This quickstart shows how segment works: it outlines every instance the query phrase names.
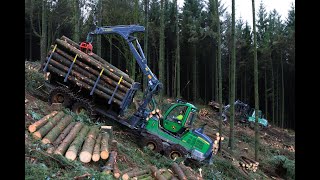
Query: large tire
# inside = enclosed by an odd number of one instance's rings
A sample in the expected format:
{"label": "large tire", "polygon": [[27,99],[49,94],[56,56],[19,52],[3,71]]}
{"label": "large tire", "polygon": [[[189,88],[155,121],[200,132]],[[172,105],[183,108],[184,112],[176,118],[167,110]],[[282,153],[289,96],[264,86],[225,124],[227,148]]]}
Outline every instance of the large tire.
{"label": "large tire", "polygon": [[78,114],[83,110],[85,111],[85,112],[89,117],[89,118],[95,122],[97,118],[97,113],[96,113],[94,104],[89,100],[87,99],[77,97],[75,98],[75,102],[72,106],[72,111]]}
{"label": "large tire", "polygon": [[163,147],[162,140],[158,137],[154,135],[147,134],[143,139],[142,142],[142,147],[146,147],[151,150],[155,152],[160,153],[162,150],[163,152]]}
{"label": "large tire", "polygon": [[169,146],[165,149],[165,155],[171,159],[171,160],[175,160],[175,158],[182,157],[180,158],[185,158],[188,152],[187,151],[185,148],[178,144],[174,144]]}
{"label": "large tire", "polygon": [[61,87],[57,87],[53,89],[52,89],[49,94],[49,98],[48,100],[49,104],[56,103],[60,103],[65,107],[70,107],[70,106],[72,103],[72,97],[70,91],[65,88]]}

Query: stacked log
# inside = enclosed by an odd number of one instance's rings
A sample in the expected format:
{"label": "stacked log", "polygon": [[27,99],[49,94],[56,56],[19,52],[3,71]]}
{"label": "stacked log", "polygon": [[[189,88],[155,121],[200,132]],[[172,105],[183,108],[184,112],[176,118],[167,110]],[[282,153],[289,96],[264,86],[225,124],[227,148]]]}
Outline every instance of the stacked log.
{"label": "stacked log", "polygon": [[159,119],[162,118],[163,118],[163,117],[162,113],[160,109],[157,108],[155,109],[148,114],[150,115],[146,118],[146,122],[147,121],[154,116]]}
{"label": "stacked log", "polygon": [[[53,111],[38,121],[30,125],[28,128],[30,132],[33,132],[32,136],[36,139],[40,139],[43,144],[48,144],[47,153],[53,154],[59,154],[64,156],[68,159],[74,161],[78,155],[81,162],[87,163],[91,161],[91,159],[96,162],[103,158],[107,159],[109,155],[109,147],[108,143],[109,139],[109,134],[100,132],[97,126],[91,127],[85,125],[81,122],[74,122],[72,115],[67,115],[62,111]],[[115,171],[119,174],[115,176],[120,177],[120,171],[117,171],[117,164],[112,166],[116,166]],[[112,144],[116,144],[116,141],[112,141]]]}
{"label": "stacked log", "polygon": [[[97,55],[93,53],[87,54],[79,49],[79,45],[67,37],[63,36],[55,41],[57,47],[51,46],[52,49],[49,51],[48,56],[52,55],[48,65],[48,71],[59,76],[66,77],[67,73],[72,65],[72,68],[69,75],[67,79],[71,82],[77,85],[86,89],[91,92],[99,76],[101,77],[95,88],[94,93],[98,96],[105,99],[110,100],[113,94],[114,93],[112,100],[113,104],[121,105],[122,102],[125,95],[132,86],[134,82],[128,75],[112,65]],[[115,93],[114,92],[118,85],[118,88]]]}
{"label": "stacked log", "polygon": [[217,153],[221,147],[221,144],[224,139],[224,138],[225,137],[221,136],[220,135],[217,131],[215,138],[214,137],[215,141],[214,139],[213,149],[213,153],[216,154],[217,154]]}
{"label": "stacked log", "polygon": [[256,161],[244,156],[239,157],[242,158],[239,161],[239,165],[245,172],[250,171],[256,172],[258,168],[259,162]]}

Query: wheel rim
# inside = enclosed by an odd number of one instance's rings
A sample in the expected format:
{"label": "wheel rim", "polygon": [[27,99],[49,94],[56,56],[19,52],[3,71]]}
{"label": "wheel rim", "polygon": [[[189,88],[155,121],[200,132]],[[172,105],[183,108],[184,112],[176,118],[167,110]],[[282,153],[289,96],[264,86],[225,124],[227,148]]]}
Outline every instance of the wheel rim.
{"label": "wheel rim", "polygon": [[147,148],[151,150],[155,150],[156,149],[156,145],[152,142],[148,142],[147,144]]}
{"label": "wheel rim", "polygon": [[78,114],[82,111],[84,111],[84,113],[87,113],[87,109],[85,107],[81,106],[76,109],[76,113]]}
{"label": "wheel rim", "polygon": [[63,103],[65,98],[64,98],[63,94],[59,93],[55,95],[54,95],[52,99],[53,99],[53,103]]}
{"label": "wheel rim", "polygon": [[173,160],[176,160],[174,159],[182,156],[180,152],[176,151],[172,151],[170,154],[170,158]]}

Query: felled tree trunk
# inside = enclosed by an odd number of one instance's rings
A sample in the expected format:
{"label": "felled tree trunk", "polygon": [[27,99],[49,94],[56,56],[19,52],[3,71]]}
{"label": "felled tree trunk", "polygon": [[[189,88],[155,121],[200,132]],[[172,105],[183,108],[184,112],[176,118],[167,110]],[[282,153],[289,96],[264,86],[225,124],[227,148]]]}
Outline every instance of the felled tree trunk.
{"label": "felled tree trunk", "polygon": [[77,122],[75,126],[74,126],[70,132],[65,138],[62,142],[57,148],[54,152],[54,154],[57,154],[64,155],[65,152],[69,146],[75,138],[83,126],[84,125],[80,122]]}
{"label": "felled tree trunk", "polygon": [[110,170],[113,170],[114,161],[115,161],[117,156],[117,152],[115,151],[111,151],[109,158],[107,161],[107,164],[106,162],[104,173],[108,174],[112,171]]}
{"label": "felled tree trunk", "polygon": [[95,143],[94,149],[93,151],[92,160],[95,162],[99,161],[100,157],[100,148],[101,140],[102,136],[100,132]]}
{"label": "felled tree trunk", "polygon": [[33,133],[33,137],[36,139],[40,139],[44,137],[54,126],[58,123],[65,114],[63,113],[65,112],[60,111],[57,115],[52,118],[53,119],[48,120],[48,122],[37,131]]}
{"label": "felled tree trunk", "polygon": [[67,115],[65,116],[64,116],[56,126],[42,139],[42,143],[46,144],[51,143],[56,139],[64,128],[70,124],[72,120],[72,116],[71,115]]}
{"label": "felled tree trunk", "polygon": [[195,177],[195,176],[191,170],[183,164],[181,162],[179,165],[182,170],[188,178],[188,179],[192,180],[196,180],[199,178]]}
{"label": "felled tree trunk", "polygon": [[172,167],[172,170],[177,174],[179,179],[182,180],[187,180],[187,178],[183,171],[182,170],[177,163],[174,162],[171,167]]}
{"label": "felled tree trunk", "polygon": [[127,173],[122,176],[122,179],[124,180],[128,180],[133,177],[138,176],[149,173],[149,170],[141,170],[139,171],[132,171]]}
{"label": "felled tree trunk", "polygon": [[40,128],[47,123],[49,119],[56,115],[58,112],[56,111],[54,111],[49,114],[45,116],[39,120],[28,127],[29,132],[32,133],[36,131],[36,130]]}
{"label": "felled tree trunk", "polygon": [[119,179],[121,175],[121,173],[118,167],[117,160],[115,160],[113,166],[113,176],[117,179]]}
{"label": "felled tree trunk", "polygon": [[74,126],[75,126],[76,122],[71,122],[63,131],[58,137],[52,144],[55,146],[58,146],[61,142],[68,134]]}
{"label": "felled tree trunk", "polygon": [[102,133],[101,146],[101,154],[100,152],[101,159],[107,159],[109,157],[108,144],[109,138],[109,134],[105,132],[106,133]]}
{"label": "felled tree trunk", "polygon": [[158,168],[154,166],[150,166],[150,169],[152,173],[152,176],[158,180],[166,180],[166,178],[160,174],[162,173],[157,169]]}
{"label": "felled tree trunk", "polygon": [[82,148],[81,152],[79,156],[81,162],[87,163],[91,161],[93,150],[96,138],[98,133],[98,129],[94,127],[89,131],[89,132],[86,138]]}
{"label": "felled tree trunk", "polygon": [[80,148],[81,148],[81,144],[82,145],[89,130],[89,127],[85,125],[84,126],[78,134],[77,136],[74,140],[70,145],[65,155],[66,158],[73,161],[74,160],[76,159],[78,153]]}

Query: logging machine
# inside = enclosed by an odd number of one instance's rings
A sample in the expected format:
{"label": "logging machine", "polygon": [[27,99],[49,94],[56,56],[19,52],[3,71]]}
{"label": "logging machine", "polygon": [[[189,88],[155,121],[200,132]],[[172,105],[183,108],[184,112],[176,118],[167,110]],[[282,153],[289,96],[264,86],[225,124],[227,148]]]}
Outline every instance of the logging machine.
{"label": "logging machine", "polygon": [[[140,87],[140,83],[134,82],[126,93],[120,105],[116,108],[112,105],[111,101],[114,97],[122,77],[119,81],[118,85],[113,89],[113,93],[108,102],[98,97],[91,95],[98,83],[99,84],[97,80],[93,87],[89,96],[87,91],[83,91],[82,88],[77,87],[78,83],[72,83],[66,84],[66,80],[71,68],[65,75],[65,80],[49,69],[54,69],[51,65],[48,70],[46,69],[52,55],[48,56],[44,70],[46,72],[52,72],[50,79],[46,84],[52,89],[49,96],[49,102],[59,102],[72,107],[72,110],[78,113],[84,108],[92,118],[97,115],[101,115],[120,123],[139,133],[142,137],[142,145],[147,147],[156,152],[162,152],[170,158],[174,159],[178,157],[183,157],[201,162],[212,163],[213,151],[213,142],[208,136],[204,134],[204,126],[197,128],[193,128],[193,124],[198,110],[194,105],[178,98],[175,103],[171,105],[163,115],[152,114],[156,109],[148,109],[148,104],[154,104],[154,100],[153,95],[157,94],[162,88],[162,84],[152,72],[149,68],[145,56],[137,38],[132,35],[134,33],[145,32],[145,27],[137,25],[121,25],[117,26],[108,26],[98,27],[93,31],[88,33],[86,41],[79,44],[72,44],[88,55],[92,54],[92,47],[93,36],[97,35],[112,34],[120,35],[127,43],[134,57],[148,82],[144,93],[144,97],[137,110],[131,117],[126,119],[121,116],[131,103],[136,92]],[[59,58],[55,54],[54,58]]]}

